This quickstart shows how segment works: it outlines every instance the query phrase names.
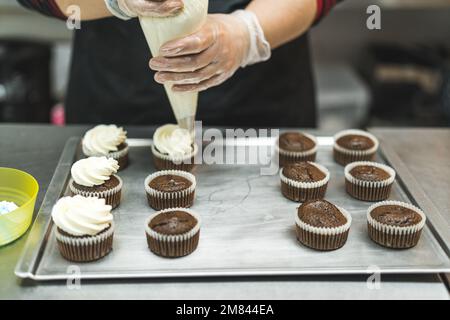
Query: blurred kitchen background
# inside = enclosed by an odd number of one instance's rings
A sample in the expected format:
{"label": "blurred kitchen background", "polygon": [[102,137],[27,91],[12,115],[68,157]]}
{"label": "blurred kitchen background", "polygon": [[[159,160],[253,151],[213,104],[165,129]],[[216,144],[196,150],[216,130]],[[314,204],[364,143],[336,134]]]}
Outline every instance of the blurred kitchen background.
{"label": "blurred kitchen background", "polygon": [[[347,0],[311,32],[320,114],[320,129],[331,130],[352,127],[377,126],[450,126],[450,0]],[[63,125],[63,105],[71,53],[71,33],[63,22],[45,17],[21,8],[14,0],[0,0],[0,122],[50,122]],[[380,5],[382,12],[382,30],[370,30],[366,29],[367,7],[372,4]]]}

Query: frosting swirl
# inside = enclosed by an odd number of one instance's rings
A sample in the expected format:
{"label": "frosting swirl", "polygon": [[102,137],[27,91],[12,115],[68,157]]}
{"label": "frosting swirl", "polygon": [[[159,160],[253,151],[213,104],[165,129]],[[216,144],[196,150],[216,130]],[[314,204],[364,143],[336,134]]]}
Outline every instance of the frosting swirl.
{"label": "frosting swirl", "polygon": [[79,185],[90,187],[101,185],[106,181],[110,179],[111,175],[117,172],[119,168],[118,161],[111,158],[101,157],[90,157],[85,159],[82,159],[74,163],[71,169],[71,174],[74,181]]}
{"label": "frosting swirl", "polygon": [[178,125],[171,124],[167,124],[157,129],[153,137],[153,141],[155,146],[158,151],[164,154],[168,154],[171,158],[179,158],[188,155],[193,152],[193,140],[188,130],[180,128]]}
{"label": "frosting swirl", "polygon": [[86,132],[83,138],[83,150],[87,156],[105,156],[111,152],[118,151],[118,146],[125,142],[127,133],[122,127],[118,127],[115,125],[99,125]]}
{"label": "frosting swirl", "polygon": [[52,210],[52,218],[57,227],[73,236],[96,235],[110,226],[113,220],[113,217],[111,213],[111,206],[105,204],[105,199],[101,199],[93,197],[85,197],[78,195],[71,197],[64,197],[58,200]]}

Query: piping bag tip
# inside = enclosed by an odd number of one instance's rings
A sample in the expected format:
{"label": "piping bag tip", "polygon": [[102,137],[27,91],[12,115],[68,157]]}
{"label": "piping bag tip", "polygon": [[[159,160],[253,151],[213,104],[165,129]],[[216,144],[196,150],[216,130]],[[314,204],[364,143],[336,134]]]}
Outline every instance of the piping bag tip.
{"label": "piping bag tip", "polygon": [[195,131],[195,116],[190,116],[179,119],[177,119],[178,124],[180,128],[188,130],[192,136],[193,137],[194,137]]}

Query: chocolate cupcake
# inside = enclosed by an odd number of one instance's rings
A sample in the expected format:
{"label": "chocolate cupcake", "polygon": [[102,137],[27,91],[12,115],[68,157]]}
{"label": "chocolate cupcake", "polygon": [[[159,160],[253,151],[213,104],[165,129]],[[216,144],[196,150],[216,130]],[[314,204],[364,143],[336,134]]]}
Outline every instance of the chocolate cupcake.
{"label": "chocolate cupcake", "polygon": [[188,172],[176,170],[168,170],[166,171],[160,171],[152,174],[147,177],[144,184],[149,206],[156,210],[178,207],[183,208],[187,208],[192,206],[194,201],[195,195],[196,181],[195,176]]}
{"label": "chocolate cupcake", "polygon": [[317,152],[317,141],[315,137],[311,135],[306,133],[296,132],[286,132],[281,134],[276,144],[276,149],[279,155],[279,164],[281,168],[289,164],[297,162],[315,161]]}
{"label": "chocolate cupcake", "polygon": [[127,167],[129,160],[129,148],[126,139],[127,132],[120,128],[114,125],[99,125],[86,132],[82,141],[82,148],[84,155],[88,157],[95,156],[105,156],[117,160],[121,171]]}
{"label": "chocolate cupcake", "polygon": [[380,163],[360,161],[361,162],[355,162],[348,164],[345,168],[345,176],[346,190],[348,194],[357,199],[365,201],[378,201],[385,200],[389,197],[396,174],[394,170],[390,167]]}
{"label": "chocolate cupcake", "polygon": [[120,205],[121,198],[121,194],[123,183],[121,178],[115,174],[119,168],[118,161],[111,158],[101,157],[90,157],[78,161],[71,167],[71,174],[72,178],[69,182],[69,188],[72,195],[81,195],[87,197],[96,197],[105,199],[107,205],[111,205],[113,209]]}
{"label": "chocolate cupcake", "polygon": [[194,142],[191,135],[187,130],[183,129],[176,125],[168,124],[157,129],[153,137],[152,151],[155,168],[158,170],[173,170],[192,171],[195,166],[194,160],[196,155],[198,152],[198,147]]}
{"label": "chocolate cupcake", "polygon": [[420,238],[422,230],[426,222],[426,216],[420,209],[410,204],[397,201],[384,201],[373,205],[368,209],[367,213],[368,229],[369,237],[375,242],[385,247],[397,249],[404,249],[416,246]]}
{"label": "chocolate cupcake", "polygon": [[146,221],[146,234],[148,246],[151,251],[160,256],[173,258],[185,256],[190,254],[197,248],[199,240],[200,234],[201,219],[199,215],[190,210],[183,208],[172,208],[153,213]]}
{"label": "chocolate cupcake", "polygon": [[351,216],[346,210],[337,207],[328,201],[322,200],[315,200],[305,202],[299,207],[295,217],[297,239],[302,244],[313,249],[324,251],[334,250],[342,247],[346,243],[352,220]]}
{"label": "chocolate cupcake", "polygon": [[289,164],[280,170],[281,188],[282,194],[287,198],[293,201],[302,202],[309,200],[323,199],[327,189],[328,182],[330,178],[330,172],[324,167],[316,163],[310,162],[300,162],[298,163]]}
{"label": "chocolate cupcake", "polygon": [[360,130],[346,130],[336,134],[334,138],[335,141],[333,151],[335,161],[342,165],[346,165],[349,163],[357,161],[369,161],[373,160],[378,149],[379,145],[378,139],[370,133]]}
{"label": "chocolate cupcake", "polygon": [[105,204],[105,200],[97,198],[88,198],[77,195],[73,197],[65,197],[60,199],[53,208],[52,213],[52,219],[56,226],[55,231],[56,239],[60,253],[66,260],[77,262],[88,262],[97,260],[107,255],[112,249],[114,229],[113,217],[111,213],[111,206]]}

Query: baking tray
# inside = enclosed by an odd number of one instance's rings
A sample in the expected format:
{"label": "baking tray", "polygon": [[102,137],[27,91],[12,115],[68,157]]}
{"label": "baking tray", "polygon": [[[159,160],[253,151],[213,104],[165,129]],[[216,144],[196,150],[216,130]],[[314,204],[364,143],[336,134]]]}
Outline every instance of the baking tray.
{"label": "baking tray", "polygon": [[[96,262],[78,264],[74,269],[74,265],[61,257],[56,244],[50,210],[59,197],[67,193],[67,187],[72,163],[80,157],[80,138],[71,138],[66,145],[35,222],[31,230],[21,258],[18,263],[15,272],[18,277],[39,280],[55,280],[73,278],[75,269],[78,278],[90,279],[237,276],[347,274],[365,274],[375,271],[382,273],[439,273],[450,272],[450,261],[430,226],[426,226],[417,247],[407,250],[394,250],[384,248],[374,243],[367,237],[366,212],[371,203],[354,200],[345,193],[343,168],[332,160],[332,137],[319,137],[318,162],[326,166],[332,173],[326,199],[348,210],[354,218],[347,243],[342,249],[329,252],[318,252],[300,245],[295,238],[294,215],[299,204],[290,201],[281,196],[279,175],[265,176],[260,174],[260,166],[250,165],[200,165],[195,171],[198,181],[194,210],[201,214],[203,222],[199,247],[193,254],[183,258],[169,259],[158,257],[148,250],[144,230],[144,221],[153,211],[147,204],[143,185],[146,175],[155,171],[151,158],[151,140],[129,139],[131,165],[119,174],[124,180],[122,204],[114,212],[116,226],[113,251],[106,257]],[[415,203],[398,176],[392,191],[391,199]],[[267,144],[267,139],[237,139],[238,150],[244,150],[245,145]],[[386,163],[386,156],[380,151],[377,161]]]}

